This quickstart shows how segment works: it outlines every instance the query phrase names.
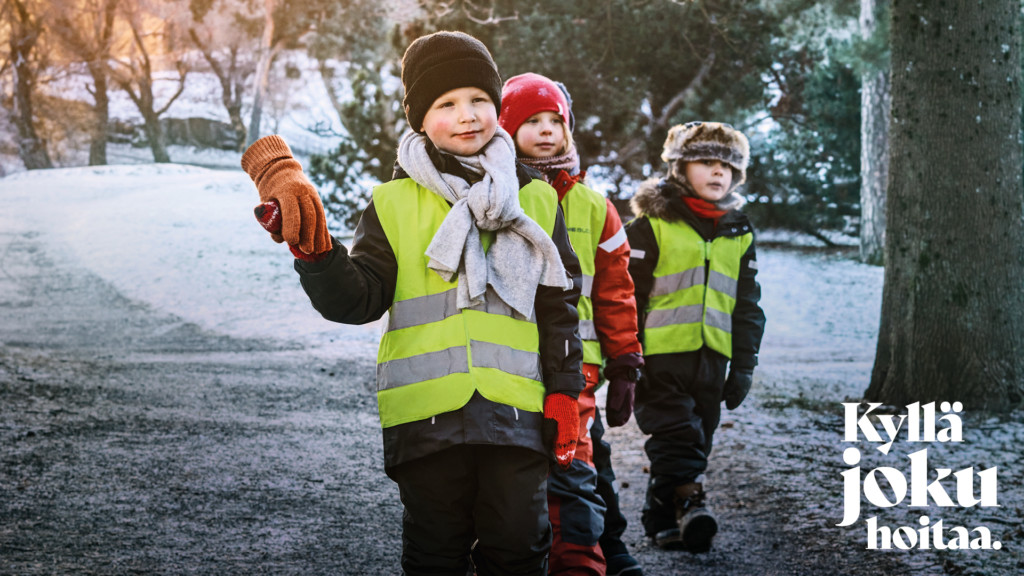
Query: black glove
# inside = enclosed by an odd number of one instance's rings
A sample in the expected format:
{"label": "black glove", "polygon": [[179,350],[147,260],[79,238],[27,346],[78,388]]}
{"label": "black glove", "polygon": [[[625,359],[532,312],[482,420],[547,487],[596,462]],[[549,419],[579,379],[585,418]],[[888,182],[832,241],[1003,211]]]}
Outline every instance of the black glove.
{"label": "black glove", "polygon": [[644,359],[640,353],[623,354],[615,359],[609,360],[605,368],[605,377],[609,380],[607,395],[605,416],[610,427],[622,426],[627,423],[633,411],[635,388],[641,374],[641,368],[644,364]]}
{"label": "black glove", "polygon": [[739,406],[748,394],[752,384],[753,368],[734,368],[731,369],[723,389],[723,398],[726,404],[726,409],[733,410]]}

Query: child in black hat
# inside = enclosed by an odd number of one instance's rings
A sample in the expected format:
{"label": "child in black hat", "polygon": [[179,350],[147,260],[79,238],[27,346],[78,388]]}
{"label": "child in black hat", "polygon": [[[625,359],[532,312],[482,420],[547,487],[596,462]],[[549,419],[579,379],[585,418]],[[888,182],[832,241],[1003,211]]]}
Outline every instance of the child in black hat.
{"label": "child in black hat", "polygon": [[[383,430],[386,474],[397,482],[404,506],[402,566],[406,574],[532,574],[545,575],[551,536],[546,507],[547,455],[566,467],[573,458],[578,428],[577,396],[584,386],[576,305],[580,292],[580,268],[569,241],[555,192],[539,175],[516,162],[513,139],[497,125],[502,83],[492,57],[481,42],[460,32],[438,32],[413,41],[403,59],[404,108],[411,130],[401,137],[394,180],[376,187],[356,229],[350,252],[335,239],[327,252],[309,255],[293,250],[300,279],[315,308],[327,319],[359,325],[387,314],[377,362],[378,403]],[[281,162],[294,162],[284,142],[269,136],[252,145],[242,161],[265,199],[292,193],[263,177]]]}

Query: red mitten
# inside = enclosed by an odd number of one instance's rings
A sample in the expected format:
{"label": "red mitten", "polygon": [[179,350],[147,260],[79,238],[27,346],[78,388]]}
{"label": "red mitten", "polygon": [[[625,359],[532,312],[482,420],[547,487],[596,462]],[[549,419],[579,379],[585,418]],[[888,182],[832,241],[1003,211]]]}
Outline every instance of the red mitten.
{"label": "red mitten", "polygon": [[553,449],[557,462],[561,468],[567,470],[575,454],[579,432],[579,410],[577,398],[561,393],[554,393],[547,396],[544,403],[544,419],[553,421],[558,427],[554,438]]}
{"label": "red mitten", "polygon": [[[279,234],[282,226],[282,219],[280,206],[276,200],[272,200],[259,205],[254,209],[254,213],[258,221],[263,228],[272,234]],[[309,254],[303,253],[295,244],[288,244],[289,248],[293,255],[297,258],[307,262],[317,262],[325,258],[330,252],[330,250],[325,251],[318,254]]]}

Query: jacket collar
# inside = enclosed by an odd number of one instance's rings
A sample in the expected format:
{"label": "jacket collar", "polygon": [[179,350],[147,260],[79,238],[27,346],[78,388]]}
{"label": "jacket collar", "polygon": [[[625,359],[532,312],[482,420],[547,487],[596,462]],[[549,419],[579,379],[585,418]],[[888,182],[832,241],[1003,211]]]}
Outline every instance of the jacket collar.
{"label": "jacket collar", "polygon": [[699,218],[693,213],[682,199],[682,189],[678,184],[663,178],[653,178],[643,182],[630,202],[631,208],[636,216],[647,216],[669,221],[684,221],[708,239],[719,236],[737,236],[751,232],[751,225],[746,215],[736,210],[729,210],[719,221],[717,228],[713,228],[711,222]]}

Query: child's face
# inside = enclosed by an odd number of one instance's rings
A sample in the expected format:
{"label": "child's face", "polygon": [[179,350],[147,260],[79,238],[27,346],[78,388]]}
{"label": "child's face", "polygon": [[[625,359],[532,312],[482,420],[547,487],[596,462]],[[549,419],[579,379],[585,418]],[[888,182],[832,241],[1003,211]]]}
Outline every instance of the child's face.
{"label": "child's face", "polygon": [[435,146],[442,151],[459,156],[471,156],[480,151],[493,137],[497,128],[497,112],[495,104],[486,92],[476,87],[464,87],[448,91],[436,99],[426,113],[423,122],[423,131]]}
{"label": "child's face", "polygon": [[518,129],[514,137],[515,143],[521,155],[532,158],[545,158],[564,153],[566,145],[566,128],[562,116],[552,111],[543,111],[530,116]]}
{"label": "child's face", "polygon": [[733,174],[730,166],[718,160],[699,160],[685,163],[685,177],[700,198],[710,202],[717,202],[726,196],[730,191]]}

